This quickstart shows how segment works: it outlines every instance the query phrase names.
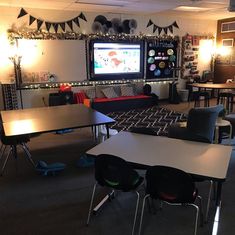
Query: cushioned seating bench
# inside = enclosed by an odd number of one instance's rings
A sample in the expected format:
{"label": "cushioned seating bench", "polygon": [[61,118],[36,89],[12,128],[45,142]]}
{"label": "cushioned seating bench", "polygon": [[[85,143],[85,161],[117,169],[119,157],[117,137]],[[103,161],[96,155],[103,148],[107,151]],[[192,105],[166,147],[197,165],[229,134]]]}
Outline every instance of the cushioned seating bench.
{"label": "cushioned seating bench", "polygon": [[[157,96],[152,94],[146,95],[140,92],[132,95],[121,95],[123,94],[116,89],[118,89],[118,87],[113,87],[118,91],[115,91],[119,94],[115,97],[107,97],[99,95],[99,91],[96,90],[96,95],[99,97],[94,97],[94,93],[88,100],[89,95],[90,95],[87,91],[83,91],[75,94],[75,102],[78,103],[83,103],[88,106],[92,107],[94,109],[103,113],[107,113],[117,111],[125,111],[133,109],[150,107],[157,104],[158,100]],[[104,87],[102,91],[106,90],[105,89]]]}
{"label": "cushioned seating bench", "polygon": [[96,98],[92,101],[91,106],[93,108],[98,111],[105,113],[116,111],[126,111],[131,109],[144,108],[150,107],[156,104],[155,99],[151,96],[142,95],[139,95],[135,96],[126,96],[114,98]]}

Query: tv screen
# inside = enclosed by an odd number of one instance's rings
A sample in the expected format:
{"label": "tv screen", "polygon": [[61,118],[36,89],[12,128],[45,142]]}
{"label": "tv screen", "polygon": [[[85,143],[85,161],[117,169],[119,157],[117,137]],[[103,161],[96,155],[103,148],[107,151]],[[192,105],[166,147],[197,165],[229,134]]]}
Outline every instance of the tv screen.
{"label": "tv screen", "polygon": [[103,80],[126,79],[143,78],[143,67],[144,45],[142,41],[136,42],[122,42],[124,41],[116,42],[92,41],[90,47],[90,78],[93,80]]}

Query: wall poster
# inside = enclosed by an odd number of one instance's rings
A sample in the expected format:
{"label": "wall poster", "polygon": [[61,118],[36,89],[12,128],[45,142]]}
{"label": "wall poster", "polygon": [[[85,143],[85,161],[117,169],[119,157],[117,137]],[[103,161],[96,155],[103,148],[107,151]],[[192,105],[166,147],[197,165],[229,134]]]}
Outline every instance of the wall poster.
{"label": "wall poster", "polygon": [[177,50],[178,42],[176,41],[169,40],[165,40],[161,41],[147,42],[147,46],[146,65],[146,79],[170,78],[176,77],[175,76],[175,67],[176,69],[178,65]]}

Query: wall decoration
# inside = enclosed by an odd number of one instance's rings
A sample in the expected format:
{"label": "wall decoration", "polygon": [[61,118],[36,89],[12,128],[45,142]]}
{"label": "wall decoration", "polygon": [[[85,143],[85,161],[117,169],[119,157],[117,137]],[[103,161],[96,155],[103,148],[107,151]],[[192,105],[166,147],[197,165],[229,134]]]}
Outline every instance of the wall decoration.
{"label": "wall decoration", "polygon": [[[37,30],[40,30],[43,24],[44,23],[45,23],[46,29],[49,32],[51,28],[52,27],[57,34],[59,27],[59,25],[63,32],[65,32],[66,23],[68,25],[71,31],[73,31],[73,23],[74,23],[78,26],[76,27],[80,27],[79,18],[85,21],[87,21],[87,20],[84,14],[81,12],[78,16],[73,18],[73,19],[63,22],[51,22],[42,20],[35,17],[31,15],[29,15],[29,26],[36,21],[37,23]],[[28,12],[25,11],[25,9],[21,8],[20,12],[17,18],[20,18],[26,15],[28,15]]]}
{"label": "wall decoration", "polygon": [[96,16],[92,25],[92,31],[95,33],[102,33],[106,34],[107,33],[112,35],[120,33],[131,34],[133,34],[135,30],[137,27],[137,21],[134,19],[127,19],[123,21],[120,21],[122,20],[118,18],[114,18],[110,20],[108,20],[105,16],[101,15],[97,15],[99,16]]}
{"label": "wall decoration", "polygon": [[168,33],[168,29],[172,35],[173,33],[173,27],[179,28],[179,27],[176,21],[175,21],[170,25],[163,27],[161,27],[153,23],[151,19],[150,19],[147,24],[147,28],[148,27],[152,25],[153,25],[153,33],[155,33],[157,29],[157,31],[160,36],[161,32],[165,31],[163,32],[166,34]]}
{"label": "wall decoration", "polygon": [[179,36],[164,35],[158,36],[160,35],[153,35],[151,36],[140,33],[139,35],[123,34],[125,33],[117,34],[103,34],[99,33],[95,34],[85,34],[73,32],[69,32],[51,33],[47,31],[41,29],[39,30],[33,30],[25,28],[23,29],[12,28],[8,30],[8,38],[10,42],[10,43],[14,44],[16,39],[31,39],[52,40],[84,40],[89,39],[93,40],[97,39],[106,40],[128,40],[133,41],[137,40],[156,41],[166,40],[171,41],[179,41]]}
{"label": "wall decoration", "polygon": [[177,69],[178,63],[178,52],[177,50],[178,46],[178,42],[176,41],[163,40],[159,41],[153,41],[147,42],[147,47],[146,68],[146,79],[153,79],[170,78],[174,78],[175,76],[175,70]]}
{"label": "wall decoration", "polygon": [[200,79],[199,73],[200,73],[199,69],[201,64],[206,62],[201,60],[200,62],[199,53],[199,48],[200,40],[206,40],[213,39],[213,36],[199,35],[194,35],[186,34],[186,35],[182,37],[181,54],[181,77],[189,82],[198,81],[196,80]]}

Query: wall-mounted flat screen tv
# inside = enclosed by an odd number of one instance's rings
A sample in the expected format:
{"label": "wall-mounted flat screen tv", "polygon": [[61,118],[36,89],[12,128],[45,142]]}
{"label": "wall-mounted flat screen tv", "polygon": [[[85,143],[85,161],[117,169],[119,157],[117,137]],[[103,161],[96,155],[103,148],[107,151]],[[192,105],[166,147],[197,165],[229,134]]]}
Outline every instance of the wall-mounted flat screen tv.
{"label": "wall-mounted flat screen tv", "polygon": [[90,66],[90,80],[110,80],[135,79],[139,79],[143,78],[144,68],[144,42],[142,41],[133,42],[127,41],[112,41],[108,42],[104,41],[90,41],[90,61],[89,59]]}

